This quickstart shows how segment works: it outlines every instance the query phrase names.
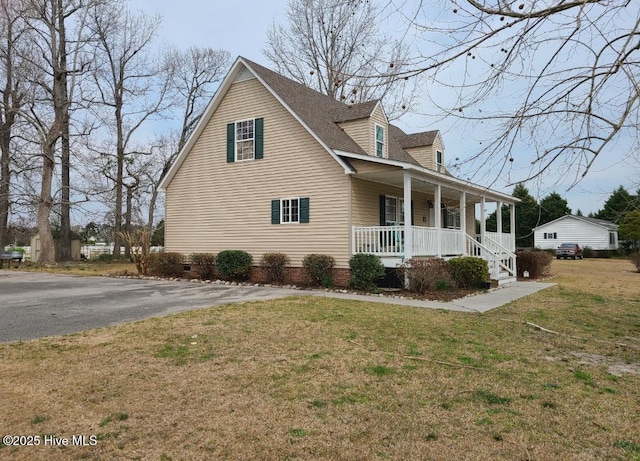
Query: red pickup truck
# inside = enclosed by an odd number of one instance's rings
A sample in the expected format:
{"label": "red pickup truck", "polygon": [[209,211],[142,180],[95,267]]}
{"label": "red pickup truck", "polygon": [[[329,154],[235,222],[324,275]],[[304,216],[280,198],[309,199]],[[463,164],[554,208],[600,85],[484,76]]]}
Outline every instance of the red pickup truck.
{"label": "red pickup truck", "polygon": [[556,255],[557,259],[565,258],[565,259],[569,258],[576,259],[583,259],[583,249],[578,244],[572,243],[562,243],[556,250]]}

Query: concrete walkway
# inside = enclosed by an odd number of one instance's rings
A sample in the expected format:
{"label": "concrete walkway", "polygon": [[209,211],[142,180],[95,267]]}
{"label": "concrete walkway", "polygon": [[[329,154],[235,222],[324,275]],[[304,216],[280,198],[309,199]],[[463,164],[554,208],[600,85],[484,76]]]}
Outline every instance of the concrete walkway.
{"label": "concrete walkway", "polygon": [[556,285],[552,283],[532,282],[515,282],[504,286],[493,289],[488,292],[459,299],[449,302],[444,302],[424,300],[404,299],[371,295],[361,295],[345,293],[325,292],[310,292],[316,296],[321,296],[342,299],[349,299],[370,302],[386,303],[417,307],[458,311],[482,313],[501,306],[544,289]]}

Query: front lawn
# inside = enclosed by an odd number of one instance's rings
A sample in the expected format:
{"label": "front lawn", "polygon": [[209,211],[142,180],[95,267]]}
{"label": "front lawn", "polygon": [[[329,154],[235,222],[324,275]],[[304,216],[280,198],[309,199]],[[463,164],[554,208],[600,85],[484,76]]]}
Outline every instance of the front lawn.
{"label": "front lawn", "polygon": [[96,447],[0,447],[0,457],[4,459],[369,459],[502,459],[525,460],[590,459],[640,459],[640,275],[627,260],[585,260],[552,262],[552,270],[559,285],[485,314],[472,314],[308,297],[224,306],[63,337],[0,345],[0,419],[4,433],[16,435],[97,436]]}

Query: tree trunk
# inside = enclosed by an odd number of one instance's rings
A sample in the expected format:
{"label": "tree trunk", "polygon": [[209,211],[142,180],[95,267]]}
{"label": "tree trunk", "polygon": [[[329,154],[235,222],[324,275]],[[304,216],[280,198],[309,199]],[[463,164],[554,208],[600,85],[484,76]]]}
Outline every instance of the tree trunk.
{"label": "tree trunk", "polygon": [[8,127],[2,126],[0,129],[0,184],[0,251],[3,251],[7,241],[9,202],[10,174],[10,157],[9,153],[10,145],[10,133]]}
{"label": "tree trunk", "polygon": [[60,211],[61,209],[61,223],[58,258],[62,261],[67,261],[71,260],[71,233],[70,208],[70,128],[68,85],[67,53],[66,30],[63,0],[58,0],[58,53],[59,59],[57,72],[59,81],[57,85],[61,102],[59,109],[62,123],[61,130],[62,149],[61,156],[61,182],[62,190]]}
{"label": "tree trunk", "polygon": [[55,247],[49,219],[53,201],[51,195],[52,181],[54,169],[54,144],[46,141],[43,146],[43,160],[41,190],[38,206],[37,215],[37,222],[38,232],[40,239],[41,251],[39,256],[37,262],[41,264],[55,264]]}

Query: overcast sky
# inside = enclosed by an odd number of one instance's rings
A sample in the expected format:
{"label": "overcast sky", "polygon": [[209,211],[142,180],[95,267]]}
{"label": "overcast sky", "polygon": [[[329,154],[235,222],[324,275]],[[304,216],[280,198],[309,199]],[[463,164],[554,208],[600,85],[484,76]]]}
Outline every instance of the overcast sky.
{"label": "overcast sky", "polygon": [[[131,10],[141,9],[148,13],[159,13],[163,18],[159,42],[165,41],[184,49],[193,45],[225,49],[231,53],[233,59],[240,55],[269,67],[269,63],[262,53],[267,31],[274,21],[285,23],[288,0],[246,0],[242,2],[225,2],[206,0],[130,0]],[[553,173],[536,181],[525,184],[533,196],[539,199],[555,191],[567,199],[569,206],[574,213],[579,209],[586,215],[590,212],[597,212],[614,189],[622,184],[633,194],[639,185],[638,174],[640,170],[636,164],[627,158],[632,140],[622,140],[604,156],[597,160],[586,178],[569,190],[573,178],[562,180],[552,179]],[[407,133],[435,129],[441,129],[446,148],[445,155],[448,160],[470,153],[479,148],[474,141],[447,127],[450,123],[444,122],[434,125],[434,121],[423,116],[412,115],[402,118],[397,122]],[[493,182],[488,177],[482,184],[510,194],[514,186],[507,187],[505,180]],[[481,182],[476,178],[473,182]]]}

